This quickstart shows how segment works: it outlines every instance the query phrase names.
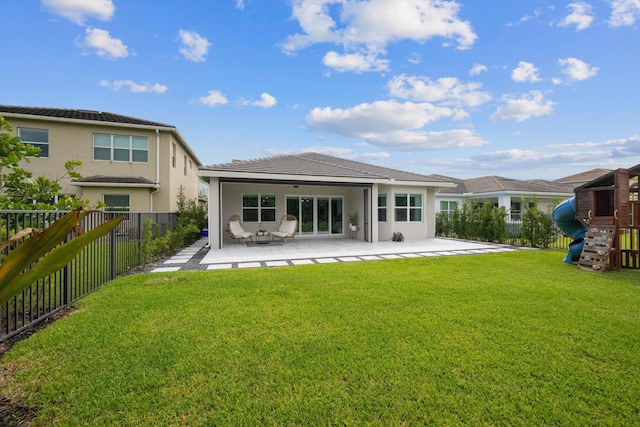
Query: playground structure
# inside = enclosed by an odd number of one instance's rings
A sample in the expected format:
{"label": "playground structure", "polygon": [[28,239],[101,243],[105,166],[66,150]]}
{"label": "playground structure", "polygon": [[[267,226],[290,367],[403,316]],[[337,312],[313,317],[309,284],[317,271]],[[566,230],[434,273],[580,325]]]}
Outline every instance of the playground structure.
{"label": "playground structure", "polygon": [[575,196],[561,203],[553,212],[552,217],[558,228],[573,239],[569,246],[569,251],[563,262],[570,264],[577,261],[579,268],[587,270],[600,271],[611,269],[631,268],[640,269],[640,211],[639,188],[640,164],[628,169],[618,169],[579,187],[574,190]]}

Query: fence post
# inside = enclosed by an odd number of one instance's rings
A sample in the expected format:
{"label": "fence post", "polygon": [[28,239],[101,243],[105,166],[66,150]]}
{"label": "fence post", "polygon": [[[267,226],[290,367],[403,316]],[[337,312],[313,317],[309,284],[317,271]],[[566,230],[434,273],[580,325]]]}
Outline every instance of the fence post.
{"label": "fence post", "polygon": [[109,233],[110,253],[110,280],[116,279],[117,274],[117,265],[116,230],[115,228]]}

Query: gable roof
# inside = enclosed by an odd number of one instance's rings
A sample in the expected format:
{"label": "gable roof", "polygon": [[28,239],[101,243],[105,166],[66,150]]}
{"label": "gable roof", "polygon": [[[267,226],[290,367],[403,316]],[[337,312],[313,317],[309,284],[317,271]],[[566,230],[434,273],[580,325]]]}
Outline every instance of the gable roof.
{"label": "gable roof", "polygon": [[502,192],[507,193],[532,193],[537,194],[554,193],[573,194],[573,186],[566,184],[543,180],[529,180],[525,181],[497,176],[486,176],[482,177],[462,180],[451,178],[457,185],[455,188],[445,190],[443,193],[452,194],[480,194],[498,193]]}
{"label": "gable roof", "polygon": [[9,113],[18,115],[39,116],[50,118],[64,119],[86,121],[93,121],[111,123],[136,125],[149,126],[154,127],[175,128],[175,126],[167,124],[126,116],[112,113],[93,110],[71,109],[51,108],[16,106],[0,105],[0,114]]}
{"label": "gable roof", "polygon": [[294,155],[283,155],[243,161],[237,160],[227,163],[200,167],[199,175],[204,176],[235,178],[285,180],[304,180],[326,182],[360,182],[391,181],[412,182],[445,187],[453,185],[450,181],[441,179],[431,175],[422,175],[345,159],[317,153],[302,153]]}

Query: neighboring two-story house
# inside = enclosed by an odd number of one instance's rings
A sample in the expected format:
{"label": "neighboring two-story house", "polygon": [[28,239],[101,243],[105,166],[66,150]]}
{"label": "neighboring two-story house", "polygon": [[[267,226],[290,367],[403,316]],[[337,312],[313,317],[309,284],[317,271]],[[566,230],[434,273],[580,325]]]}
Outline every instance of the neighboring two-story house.
{"label": "neighboring two-story house", "polygon": [[0,105],[0,114],[12,125],[14,134],[24,142],[41,148],[40,156],[21,163],[21,167],[37,176],[43,176],[55,180],[65,174],[64,163],[69,160],[81,160],[83,165],[77,171],[84,177],[76,180],[65,178],[60,181],[63,193],[90,200],[93,206],[100,200],[112,209],[142,212],[176,212],[179,189],[183,188],[186,199],[197,199],[199,190],[198,169],[202,164],[178,131],[175,126],[157,122],[100,111],[28,107]]}

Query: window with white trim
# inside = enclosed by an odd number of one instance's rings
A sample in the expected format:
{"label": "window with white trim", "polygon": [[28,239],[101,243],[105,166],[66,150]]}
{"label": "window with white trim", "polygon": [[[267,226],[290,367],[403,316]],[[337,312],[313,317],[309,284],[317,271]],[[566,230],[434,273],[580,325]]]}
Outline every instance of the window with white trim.
{"label": "window with white trim", "polygon": [[183,172],[186,177],[187,174],[187,157],[188,156],[184,155],[184,161]]}
{"label": "window with white trim", "polygon": [[103,194],[103,201],[105,204],[104,211],[109,212],[128,212],[130,209],[130,195],[126,194]]}
{"label": "window with white trim", "polygon": [[396,222],[418,222],[422,221],[422,211],[423,207],[421,194],[400,194],[395,194],[395,209],[394,207],[395,215],[394,217]]}
{"label": "window with white trim", "polygon": [[242,197],[242,222],[275,222],[276,218],[276,199],[275,195],[255,194],[244,194]]}
{"label": "window with white trim", "polygon": [[23,143],[28,144],[40,149],[39,157],[48,158],[49,156],[49,135],[47,129],[23,128],[18,128],[18,135],[20,139]]}
{"label": "window with white trim", "polygon": [[378,221],[381,222],[386,222],[387,220],[387,199],[386,194],[379,194],[378,197]]}
{"label": "window with white trim", "polygon": [[449,218],[453,218],[453,214],[457,207],[458,202],[456,201],[440,201],[440,212],[448,213],[447,214]]}
{"label": "window with white trim", "polygon": [[172,167],[175,168],[176,168],[176,162],[177,152],[177,148],[175,143],[172,143],[171,150],[171,159]]}
{"label": "window with white trim", "polygon": [[100,160],[125,162],[148,163],[148,138],[139,136],[103,134],[97,133],[93,135],[93,144],[94,160]]}

